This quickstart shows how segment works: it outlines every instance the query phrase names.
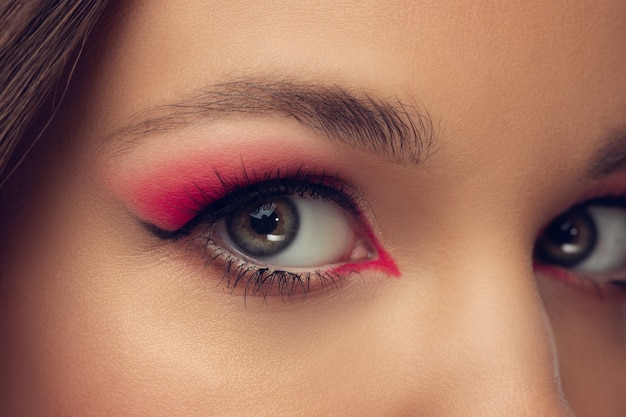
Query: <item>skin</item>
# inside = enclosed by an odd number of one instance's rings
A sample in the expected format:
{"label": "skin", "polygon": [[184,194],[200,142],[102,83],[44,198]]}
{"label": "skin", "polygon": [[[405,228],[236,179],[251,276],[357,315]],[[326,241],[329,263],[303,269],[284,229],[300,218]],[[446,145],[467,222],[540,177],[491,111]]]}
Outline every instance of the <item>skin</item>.
{"label": "skin", "polygon": [[[590,157],[604,142],[607,133],[624,125],[626,105],[626,2],[620,1],[494,3],[424,2],[273,2],[238,1],[128,2],[111,12],[88,45],[66,100],[40,144],[10,184],[2,211],[2,399],[3,415],[236,416],[547,416],[614,417],[626,415],[626,318],[624,297],[604,300],[546,272],[532,272],[533,243],[544,226],[585,194],[609,185],[626,190],[626,170],[597,181],[584,180]],[[185,152],[218,152],[226,146],[216,131],[242,134],[232,147],[254,146],[256,132],[278,134],[342,155],[338,170],[361,189],[373,215],[369,220],[379,243],[395,260],[401,275],[398,279],[373,269],[345,282],[339,291],[324,291],[291,302],[275,297],[246,299],[218,285],[222,272],[205,266],[200,254],[149,234],[116,184],[174,155],[185,163]],[[391,163],[373,155],[333,145],[289,121],[266,117],[236,118],[192,127],[130,143],[112,135],[135,115],[218,82],[249,74],[276,75],[366,91],[425,106],[442,124],[436,151],[420,168]]]}

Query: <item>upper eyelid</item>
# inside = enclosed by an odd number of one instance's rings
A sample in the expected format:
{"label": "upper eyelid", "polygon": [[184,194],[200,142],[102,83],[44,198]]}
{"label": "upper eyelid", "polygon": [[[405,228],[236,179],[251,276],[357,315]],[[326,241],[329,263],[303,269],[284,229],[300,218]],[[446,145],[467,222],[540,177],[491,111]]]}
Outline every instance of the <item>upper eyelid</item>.
{"label": "upper eyelid", "polygon": [[351,214],[358,217],[362,214],[362,199],[357,191],[337,176],[328,176],[324,174],[314,174],[301,171],[292,176],[280,177],[280,173],[276,172],[276,177],[265,176],[263,180],[258,181],[246,178],[250,183],[246,185],[239,185],[225,181],[221,182],[228,189],[222,191],[223,196],[218,198],[214,197],[208,192],[204,192],[197,186],[201,191],[200,195],[204,196],[204,201],[197,201],[198,206],[203,208],[198,210],[191,220],[181,227],[173,231],[167,231],[146,223],[146,225],[152,233],[163,239],[176,239],[187,236],[202,223],[213,223],[219,221],[238,208],[260,198],[284,196],[296,193],[302,195],[315,193],[325,199],[336,203]]}

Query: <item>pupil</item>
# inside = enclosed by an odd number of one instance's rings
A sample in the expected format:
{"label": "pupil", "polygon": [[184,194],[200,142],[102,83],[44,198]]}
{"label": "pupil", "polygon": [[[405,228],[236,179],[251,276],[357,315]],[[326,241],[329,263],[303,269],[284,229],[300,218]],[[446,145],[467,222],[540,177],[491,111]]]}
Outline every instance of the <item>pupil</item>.
{"label": "pupil", "polygon": [[228,235],[232,240],[234,248],[251,257],[266,257],[276,255],[291,245],[297,236],[300,226],[298,211],[296,206],[289,197],[275,197],[253,202],[226,217],[225,224]]}
{"label": "pupil", "polygon": [[583,208],[576,208],[564,214],[553,221],[539,238],[535,251],[535,255],[542,263],[566,267],[573,267],[582,262],[592,254],[596,247],[597,239],[597,231],[595,223],[590,214]]}
{"label": "pupil", "polygon": [[551,235],[554,241],[563,244],[575,244],[579,238],[579,231],[576,225],[568,220],[555,227],[555,230],[551,230]]}
{"label": "pupil", "polygon": [[269,215],[262,215],[261,218],[250,216],[250,225],[252,229],[257,233],[261,235],[267,235],[272,233],[277,227],[280,221],[274,211]]}

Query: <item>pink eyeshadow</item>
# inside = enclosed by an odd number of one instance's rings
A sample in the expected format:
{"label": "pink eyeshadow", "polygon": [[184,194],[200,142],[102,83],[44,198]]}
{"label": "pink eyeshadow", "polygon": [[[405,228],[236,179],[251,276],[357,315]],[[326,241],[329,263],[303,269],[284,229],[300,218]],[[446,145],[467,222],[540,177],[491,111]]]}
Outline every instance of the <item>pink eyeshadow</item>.
{"label": "pink eyeshadow", "polygon": [[[134,196],[131,204],[132,208],[141,219],[163,230],[174,231],[182,227],[196,216],[197,212],[203,209],[205,204],[221,197],[217,191],[222,188],[219,179],[202,178],[194,182],[178,181],[163,182],[155,186],[153,181],[147,180],[143,186],[139,185],[137,190],[133,192]],[[211,190],[217,190],[213,195],[206,194]]]}
{"label": "pink eyeshadow", "polygon": [[[245,175],[252,179],[264,177],[266,173],[273,175],[279,170],[285,176],[301,171],[314,173],[311,167],[326,166],[340,166],[337,153],[329,154],[318,149],[302,146],[296,148],[284,146],[277,146],[264,153],[254,149],[248,149],[243,152],[219,152],[207,153],[207,149],[192,154],[180,152],[175,158],[159,157],[149,164],[144,160],[136,161],[140,163],[116,169],[107,181],[108,188],[140,219],[165,231],[174,231],[182,227],[208,204],[224,196],[224,185],[220,177],[228,183],[237,182],[245,183]],[[277,148],[281,150],[280,154],[275,153]]]}

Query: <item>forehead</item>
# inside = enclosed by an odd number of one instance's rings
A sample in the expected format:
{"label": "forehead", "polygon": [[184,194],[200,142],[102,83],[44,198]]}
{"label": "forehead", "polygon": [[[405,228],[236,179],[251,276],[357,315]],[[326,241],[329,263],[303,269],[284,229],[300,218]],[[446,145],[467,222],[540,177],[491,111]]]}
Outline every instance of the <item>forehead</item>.
{"label": "forehead", "polygon": [[172,78],[184,84],[186,76],[195,75],[198,82],[240,71],[288,71],[296,74],[354,79],[375,87],[406,88],[416,93],[435,91],[481,89],[485,95],[508,85],[510,93],[520,84],[529,87],[544,87],[553,83],[570,86],[583,76],[588,83],[620,73],[624,63],[626,5],[619,0],[604,2],[438,2],[293,2],[283,1],[207,2],[203,1],[169,2],[129,2],[126,9],[116,15],[112,32],[116,40],[115,58],[132,59],[133,65],[126,71],[141,70],[147,75],[141,82],[155,86],[163,82],[161,71],[176,68],[181,72]]}
{"label": "forehead", "polygon": [[210,85],[246,75],[286,77],[349,86],[421,104],[441,120],[442,132],[437,164],[431,169],[471,176],[488,168],[492,171],[512,170],[548,175],[575,176],[577,168],[609,133],[624,126],[626,115],[626,8],[625,1],[587,2],[540,2],[406,1],[388,2],[336,1],[302,2],[278,1],[180,2],[129,2],[113,16],[101,48],[92,52],[96,64],[89,93],[100,112],[91,120],[99,132],[108,132],[127,121],[128,117],[163,103],[176,101]]}

